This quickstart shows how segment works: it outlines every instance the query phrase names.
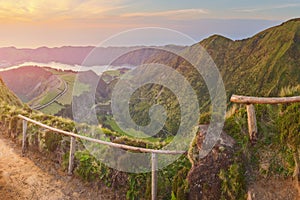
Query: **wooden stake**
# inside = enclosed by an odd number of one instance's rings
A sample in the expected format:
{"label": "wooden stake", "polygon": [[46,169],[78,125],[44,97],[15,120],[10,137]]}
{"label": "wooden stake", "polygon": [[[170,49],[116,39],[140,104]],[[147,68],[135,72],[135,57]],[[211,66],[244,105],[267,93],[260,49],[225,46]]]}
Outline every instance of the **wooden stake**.
{"label": "wooden stake", "polygon": [[72,173],[74,165],[74,155],[76,148],[75,149],[76,145],[75,147],[76,143],[76,139],[75,137],[71,137],[70,146],[69,162],[68,171],[68,175],[72,175]]}
{"label": "wooden stake", "polygon": [[154,153],[150,154],[152,155],[152,160],[151,158],[152,164],[152,188],[151,192],[152,198],[150,199],[155,200],[157,199],[157,155]]}
{"label": "wooden stake", "polygon": [[248,124],[248,128],[249,132],[250,140],[252,144],[255,144],[257,140],[257,127],[256,118],[255,109],[253,105],[254,104],[250,104],[248,105],[247,106],[247,110]]}
{"label": "wooden stake", "polygon": [[25,156],[26,146],[26,139],[27,125],[27,121],[25,120],[23,120],[23,131],[22,146],[22,156],[24,157]]}

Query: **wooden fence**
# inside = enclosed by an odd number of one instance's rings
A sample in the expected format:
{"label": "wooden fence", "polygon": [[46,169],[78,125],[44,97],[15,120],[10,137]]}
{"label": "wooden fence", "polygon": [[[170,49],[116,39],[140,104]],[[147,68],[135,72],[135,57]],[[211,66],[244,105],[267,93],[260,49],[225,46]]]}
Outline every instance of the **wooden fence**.
{"label": "wooden fence", "polygon": [[[76,138],[104,145],[107,145],[111,147],[123,149],[127,150],[131,150],[143,153],[151,153],[151,170],[152,176],[151,195],[151,199],[154,200],[157,198],[157,173],[158,167],[157,154],[167,154],[171,155],[182,154],[186,151],[180,151],[160,150],[143,148],[126,145],[109,142],[96,139],[84,136],[54,128],[24,116],[20,115],[17,116],[23,120],[23,126],[22,149],[22,155],[25,156],[26,146],[26,141],[27,123],[29,122],[57,133],[65,135],[71,137],[69,159],[68,174],[71,175],[73,170],[74,164],[74,157],[76,142]],[[248,126],[249,134],[251,142],[254,143],[257,139],[257,125],[255,111],[253,104],[274,104],[295,103],[300,102],[300,96],[292,97],[275,98],[271,98],[254,97],[233,95],[230,100],[230,101],[235,103],[246,104],[247,108]]]}
{"label": "wooden fence", "polygon": [[244,96],[232,95],[230,101],[235,103],[246,104],[247,109],[248,127],[249,134],[251,143],[254,144],[256,143],[258,131],[257,130],[257,125],[255,111],[253,104],[278,104],[295,103],[300,102],[300,96],[288,97],[256,97]]}
{"label": "wooden fence", "polygon": [[19,118],[23,119],[23,126],[22,149],[22,153],[23,157],[25,155],[26,147],[26,141],[27,123],[30,122],[39,126],[60,134],[66,135],[71,137],[70,148],[69,159],[68,174],[71,175],[73,170],[74,164],[74,157],[76,142],[76,138],[93,142],[104,145],[107,145],[111,147],[129,150],[137,151],[143,153],[151,153],[151,170],[152,176],[151,195],[151,199],[154,200],[157,198],[157,173],[158,167],[157,154],[167,154],[171,155],[182,154],[186,152],[184,151],[180,151],[160,150],[143,148],[126,145],[109,142],[96,139],[80,135],[70,132],[65,131],[55,128],[49,126],[42,123],[21,115],[18,115]]}

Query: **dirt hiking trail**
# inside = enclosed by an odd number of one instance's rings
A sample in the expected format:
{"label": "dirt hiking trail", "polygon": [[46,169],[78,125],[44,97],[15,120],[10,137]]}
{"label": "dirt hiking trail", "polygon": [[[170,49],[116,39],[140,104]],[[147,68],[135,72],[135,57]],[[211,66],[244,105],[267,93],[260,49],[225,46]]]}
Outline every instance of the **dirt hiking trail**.
{"label": "dirt hiking trail", "polygon": [[[0,133],[0,200],[17,200],[21,199],[40,200],[51,200],[96,199],[101,199],[105,200],[114,199],[122,199],[121,197],[116,195],[111,189],[104,186],[93,185],[90,183],[85,183],[81,180],[78,179],[73,176],[69,176],[64,172],[54,169],[53,164],[47,163],[47,158],[38,158],[38,155],[34,158],[32,160],[27,157],[22,157],[20,148],[18,145],[6,138]],[[33,157],[35,156],[29,153],[29,157]]]}

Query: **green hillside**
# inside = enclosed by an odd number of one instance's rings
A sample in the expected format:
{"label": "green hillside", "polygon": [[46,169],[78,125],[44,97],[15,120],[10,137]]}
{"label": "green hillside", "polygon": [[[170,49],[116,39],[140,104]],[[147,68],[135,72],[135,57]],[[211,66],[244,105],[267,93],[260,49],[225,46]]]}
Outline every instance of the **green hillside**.
{"label": "green hillside", "polygon": [[[260,96],[279,96],[282,88],[297,86],[300,82],[300,72],[299,68],[300,64],[300,19],[294,19],[272,28],[266,30],[250,38],[236,41],[231,40],[222,36],[215,35],[182,50],[181,51],[183,55],[191,55],[196,61],[201,62],[198,53],[202,47],[207,51],[214,61],[222,76],[227,94],[227,100],[233,94]],[[157,104],[163,105],[167,112],[168,117],[163,129],[158,136],[165,138],[171,135],[176,135],[180,122],[180,106],[176,96],[170,90],[159,85],[149,84],[138,89],[133,95],[130,100],[130,113],[136,123],[140,125],[145,125],[149,124],[150,120],[148,113],[151,106]],[[148,48],[147,51],[147,57],[134,64],[153,63],[157,63],[172,67],[185,77],[196,92],[198,96],[199,104],[202,114],[201,123],[207,123],[209,119],[210,101],[206,85],[201,76],[194,67],[189,64],[180,56],[172,55],[167,51]],[[96,98],[98,102],[110,104],[109,102],[114,86],[117,82],[118,76],[112,81],[106,83],[107,76],[103,76],[100,80],[96,92]],[[112,128],[116,131],[119,131],[111,120],[105,120],[104,113],[111,113],[107,107],[102,106],[98,113],[104,126]],[[136,50],[128,53],[114,61],[117,63],[129,57],[134,58],[138,55],[140,56],[144,50]],[[59,114],[65,116],[72,117],[71,105],[67,108],[62,110]],[[86,80],[81,80],[84,84],[88,80],[93,80],[99,77],[84,74]],[[135,74],[136,77],[151,73],[148,68],[139,74]],[[191,112],[194,110],[190,108]]]}
{"label": "green hillside", "polygon": [[[22,138],[22,120],[17,116],[20,114],[47,125],[58,129],[70,132],[74,132],[81,135],[94,137],[105,141],[145,148],[160,149],[168,143],[157,141],[153,142],[146,140],[131,138],[112,131],[106,128],[102,128],[98,126],[92,126],[85,124],[76,124],[72,120],[44,114],[38,111],[34,111],[28,107],[23,105],[19,99],[7,88],[0,78],[0,126],[2,137],[11,137],[17,144],[21,144]],[[75,159],[76,165],[73,171],[75,176],[80,178],[84,181],[92,182],[110,187],[114,189],[115,193],[120,193],[123,199],[136,199],[141,196],[144,199],[149,199],[151,185],[146,181],[150,180],[151,174],[149,173],[138,174],[122,173],[105,165],[91,154],[89,150],[85,148],[82,142],[78,141],[76,146]],[[32,123],[28,123],[27,132],[27,151],[33,151],[41,157],[47,157],[64,171],[67,172],[69,157],[70,137],[62,135],[40,127]],[[162,171],[159,175],[159,180],[164,183],[158,187],[160,191],[167,191],[160,194],[159,199],[165,199],[171,196],[172,182],[178,171],[186,166],[190,166],[187,157],[182,157]],[[127,162],[128,159],[126,154],[114,158],[114,161],[122,165]],[[106,158],[110,159],[111,154],[109,148],[101,151]],[[92,147],[102,149],[97,143]]]}
{"label": "green hillside", "polygon": [[55,88],[60,86],[60,80],[50,72],[43,68],[35,66],[25,66],[18,68],[0,72],[0,75],[7,86],[10,89],[24,102],[28,103],[34,99],[39,97],[45,95],[44,93],[51,92]]}
{"label": "green hillside", "polygon": [[248,39],[237,41],[233,41],[223,37],[215,35],[189,48],[193,49],[201,45],[206,49],[213,59],[221,72],[225,85],[229,95],[235,93],[245,95],[268,96],[275,96],[279,95],[279,91],[285,86],[289,85],[294,86],[300,83],[300,59],[300,19],[295,19],[284,23],[279,26],[268,29]]}
{"label": "green hillside", "polygon": [[[182,51],[183,55],[187,55],[192,56],[196,63],[202,62],[200,55],[196,54],[203,48],[207,51],[214,61],[222,76],[226,91],[228,101],[232,94],[260,96],[278,96],[282,88],[297,86],[300,82],[300,19],[295,19],[284,23],[279,26],[268,29],[250,38],[237,41],[233,41],[222,36],[214,35],[198,43],[186,48]],[[149,121],[148,112],[151,105],[160,104],[164,106],[168,111],[169,118],[165,124],[165,131],[175,135],[178,125],[178,121],[180,118],[180,112],[176,98],[172,92],[158,85],[149,84],[136,91],[131,100],[131,115],[138,124],[146,125]],[[189,63],[179,56],[170,55],[170,52],[158,51],[146,61],[149,63],[157,63],[172,67],[184,76],[189,82],[198,95],[199,103],[202,113],[209,112],[210,108],[210,102],[208,92],[206,85],[201,76]],[[208,122],[204,118],[201,122]],[[149,73],[145,70],[144,73]]]}
{"label": "green hillside", "polygon": [[21,107],[22,105],[22,103],[20,99],[7,88],[1,77],[0,78],[0,100],[1,102],[5,102],[10,105],[13,106]]}

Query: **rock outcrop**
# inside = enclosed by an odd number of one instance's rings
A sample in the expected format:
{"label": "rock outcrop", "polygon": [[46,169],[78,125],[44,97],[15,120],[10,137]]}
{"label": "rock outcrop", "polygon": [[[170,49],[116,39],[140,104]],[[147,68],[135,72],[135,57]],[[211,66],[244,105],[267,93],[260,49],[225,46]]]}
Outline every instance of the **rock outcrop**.
{"label": "rock outcrop", "polygon": [[[235,141],[229,136],[224,132],[222,132],[219,139],[217,143],[207,156],[201,159],[193,161],[193,165],[188,175],[188,180],[190,188],[189,193],[189,199],[198,200],[216,200],[220,199],[221,193],[221,181],[218,175],[219,175],[221,169],[227,169],[229,165],[231,165],[233,161],[233,157],[235,145]],[[201,125],[199,128],[199,132],[195,139],[193,154],[198,152],[198,154],[204,140],[207,133],[208,125]]]}

